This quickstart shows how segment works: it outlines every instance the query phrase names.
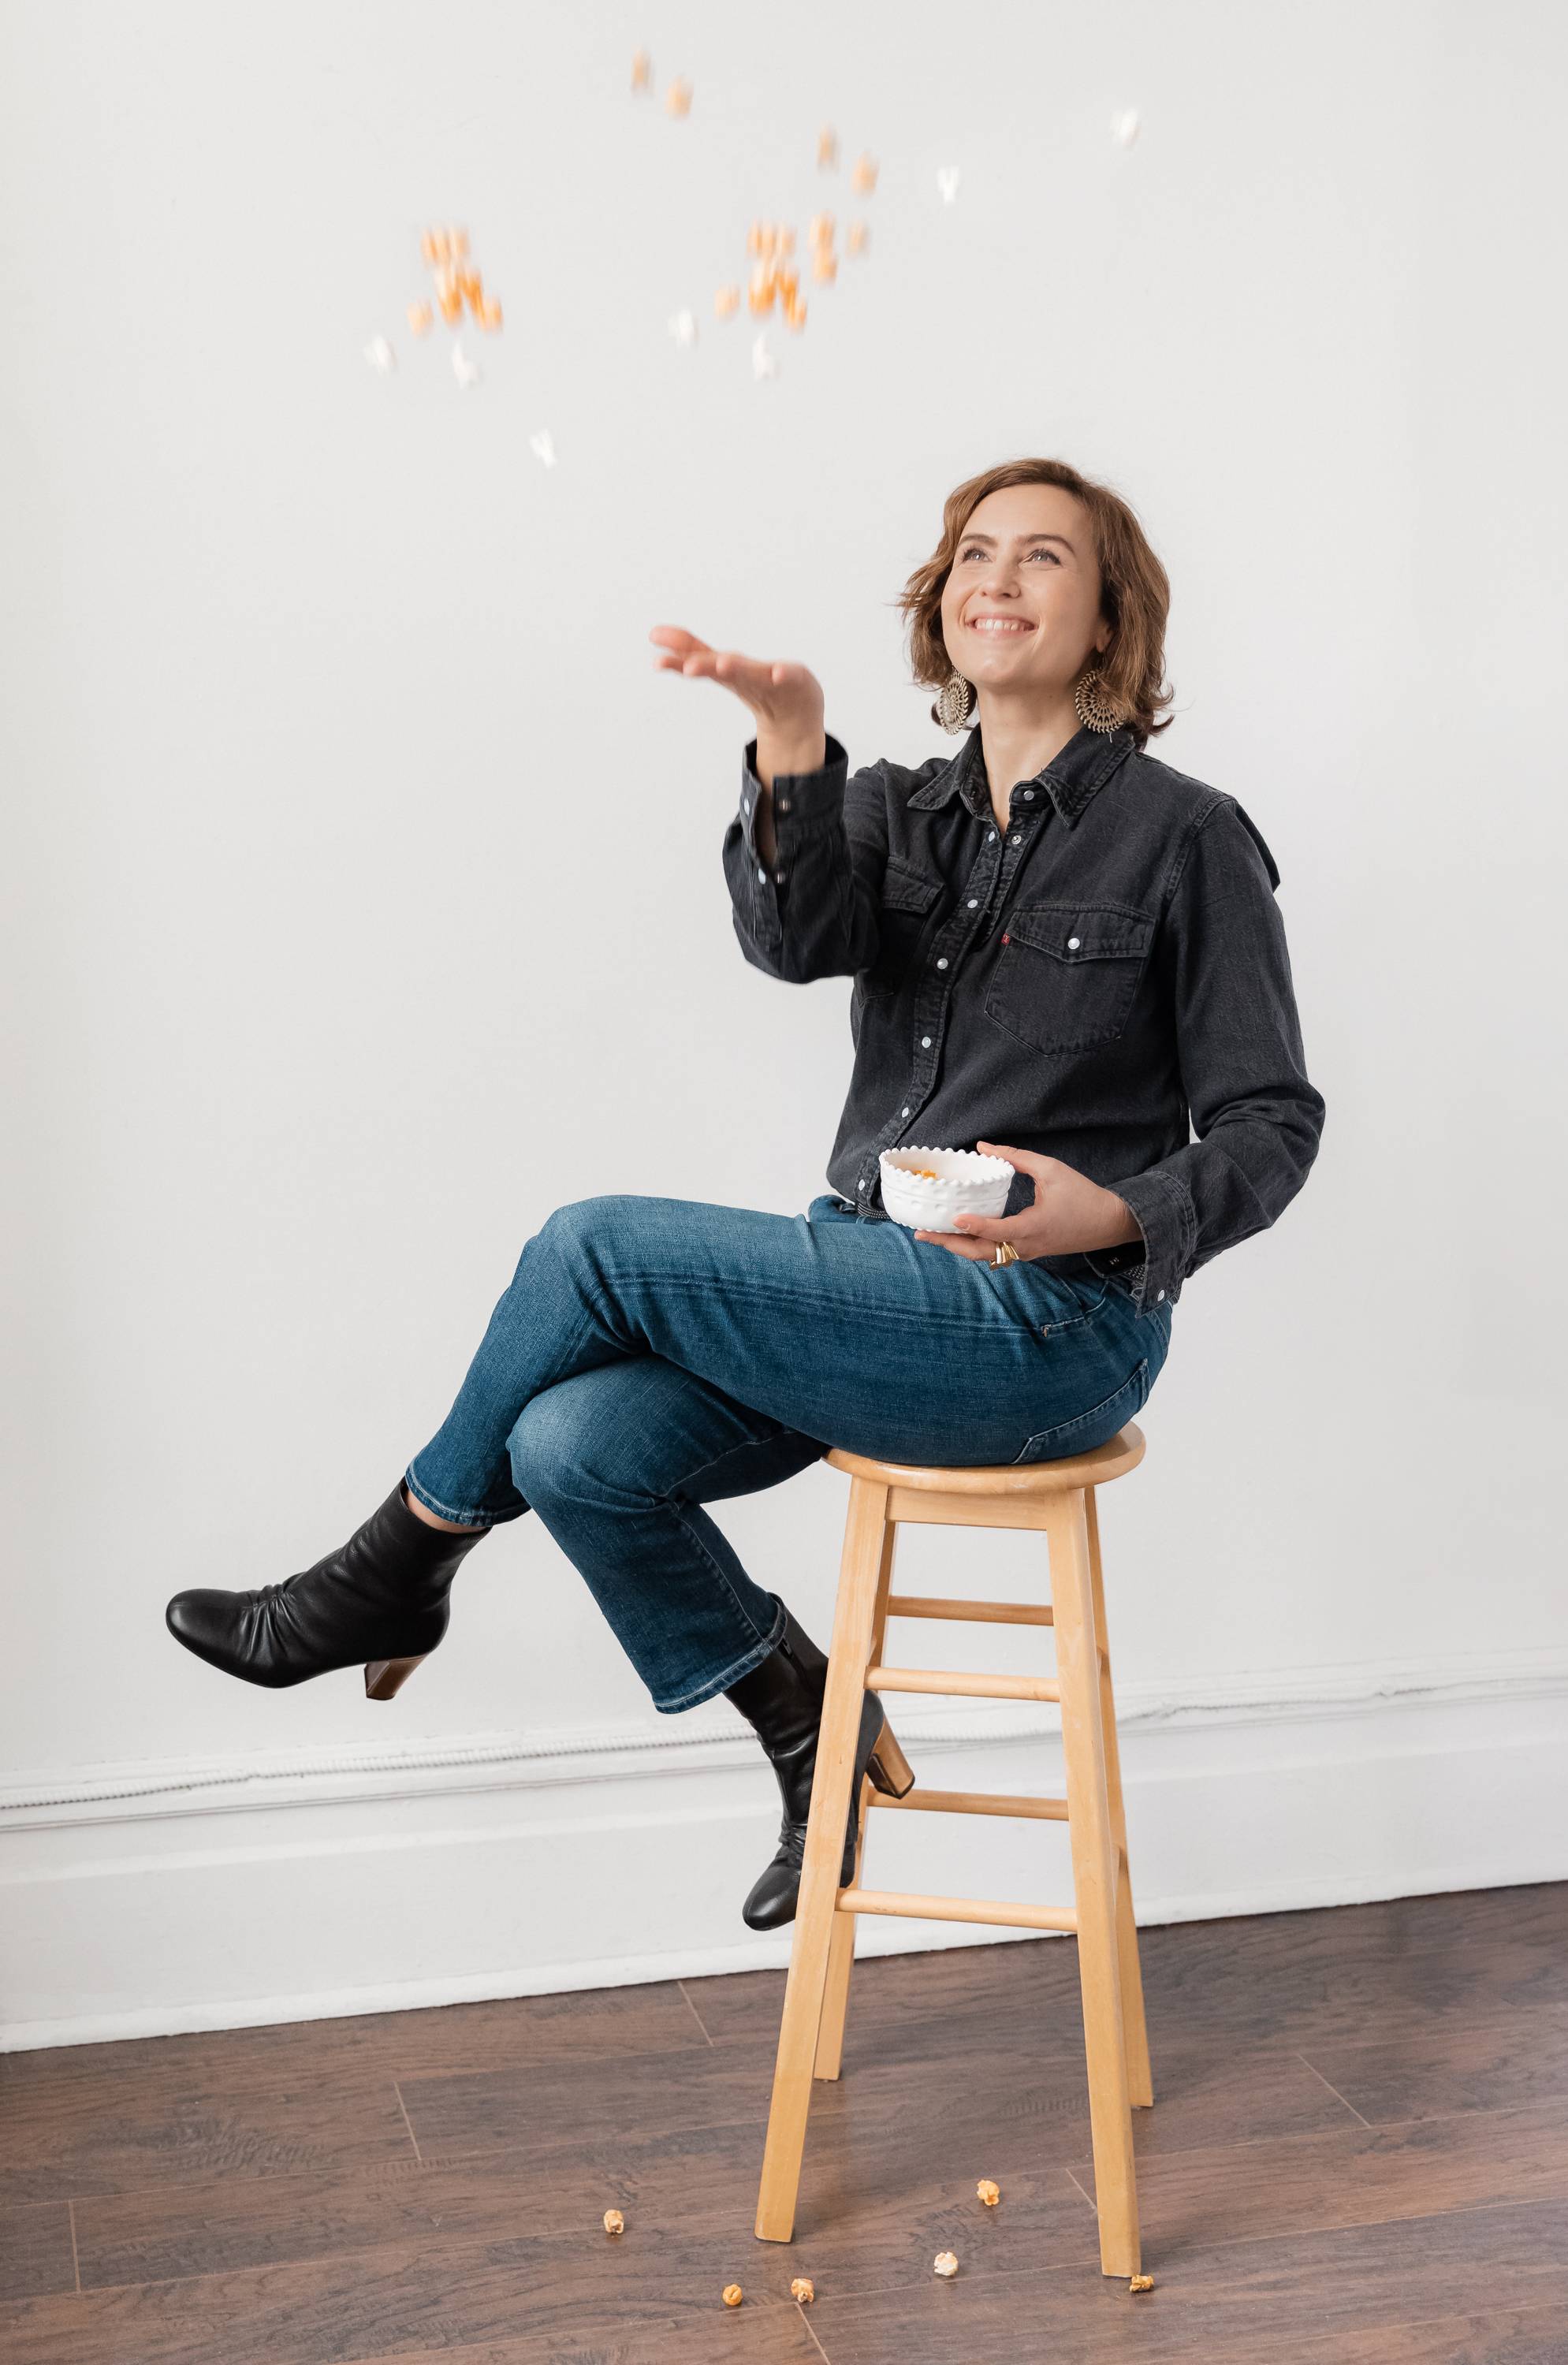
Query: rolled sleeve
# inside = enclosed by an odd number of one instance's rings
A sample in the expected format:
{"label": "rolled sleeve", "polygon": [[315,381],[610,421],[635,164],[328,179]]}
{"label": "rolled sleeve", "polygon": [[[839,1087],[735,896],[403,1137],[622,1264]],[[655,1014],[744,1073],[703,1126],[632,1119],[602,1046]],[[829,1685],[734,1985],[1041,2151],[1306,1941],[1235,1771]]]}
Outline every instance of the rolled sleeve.
{"label": "rolled sleeve", "polygon": [[737,937],[748,961],[771,975],[795,983],[854,971],[871,958],[876,943],[876,897],[865,880],[885,861],[885,822],[879,777],[871,790],[867,773],[849,779],[846,751],[831,733],[825,733],[824,762],[810,773],[777,774],[772,784],[772,814],[776,857],[771,867],[764,861],[756,842],[756,804],[762,788],[756,770],[757,742],[754,736],[744,749],[738,810],[725,835],[722,856]]}
{"label": "rolled sleeve", "polygon": [[1143,1261],[1128,1273],[1137,1311],[1177,1297],[1185,1278],[1224,1250],[1271,1225],[1304,1184],[1317,1152],[1326,1112],[1323,1098],[1307,1078],[1282,919],[1274,898],[1279,874],[1260,836],[1235,800],[1226,798],[1209,810],[1193,836],[1165,917],[1163,952],[1170,981],[1177,1056],[1194,1141],[1157,1164],[1110,1186],[1127,1205],[1142,1234]]}

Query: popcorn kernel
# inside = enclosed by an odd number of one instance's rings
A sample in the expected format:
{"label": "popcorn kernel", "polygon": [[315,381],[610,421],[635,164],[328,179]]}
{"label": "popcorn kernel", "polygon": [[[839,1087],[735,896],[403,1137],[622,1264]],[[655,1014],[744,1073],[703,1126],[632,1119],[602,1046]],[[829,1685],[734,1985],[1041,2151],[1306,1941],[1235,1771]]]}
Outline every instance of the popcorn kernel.
{"label": "popcorn kernel", "polygon": [[798,2277],[790,2282],[790,2294],[792,2299],[801,2304],[809,2303],[814,2300],[814,2285],[811,2278]]}
{"label": "popcorn kernel", "polygon": [[1154,2280],[1152,2276],[1140,2274],[1130,2278],[1129,2290],[1134,2292],[1148,2291],[1154,2287]]}
{"label": "popcorn kernel", "polygon": [[868,153],[862,152],[854,168],[851,183],[857,193],[868,194],[875,190],[878,168]]}
{"label": "popcorn kernel", "polygon": [[691,100],[691,84],[678,76],[669,85],[666,96],[666,110],[671,117],[681,118],[689,115]]}
{"label": "popcorn kernel", "polygon": [[995,2207],[1000,2200],[1000,2189],[992,2180],[983,2179],[977,2184],[977,2196],[985,2206]]}
{"label": "popcorn kernel", "polygon": [[733,2308],[739,2307],[743,2302],[744,2294],[742,2287],[737,2284],[732,2284],[724,2287],[722,2296],[723,2304],[727,2307]]}
{"label": "popcorn kernel", "polygon": [[603,2227],[608,2236],[620,2236],[624,2230],[624,2216],[619,2209],[611,2208],[605,2211],[603,2217]]}
{"label": "popcorn kernel", "polygon": [[732,284],[718,289],[715,294],[714,308],[716,318],[726,319],[734,314],[740,304],[740,288]]}
{"label": "popcorn kernel", "polygon": [[948,2250],[937,2255],[934,2260],[934,2271],[940,2277],[950,2279],[958,2273],[958,2260],[956,2255]]}
{"label": "popcorn kernel", "polygon": [[433,323],[433,308],[427,302],[414,302],[408,307],[407,315],[411,332],[416,336],[422,336],[428,333]]}

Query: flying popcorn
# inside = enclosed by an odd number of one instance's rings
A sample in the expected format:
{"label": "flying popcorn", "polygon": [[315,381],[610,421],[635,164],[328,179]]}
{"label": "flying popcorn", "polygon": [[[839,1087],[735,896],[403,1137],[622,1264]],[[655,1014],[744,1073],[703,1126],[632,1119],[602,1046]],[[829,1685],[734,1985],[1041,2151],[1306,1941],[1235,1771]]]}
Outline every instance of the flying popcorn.
{"label": "flying popcorn", "polygon": [[1113,118],[1113,134],[1124,148],[1130,147],[1138,136],[1139,119],[1137,111],[1128,109]]}
{"label": "flying popcorn", "polygon": [[396,366],[396,356],[390,344],[385,337],[377,335],[364,347],[364,359],[380,375],[389,374]]}
{"label": "flying popcorn", "polygon": [[774,377],[778,375],[778,362],[767,346],[765,331],[755,340],[752,351],[754,375],[758,380]]}
{"label": "flying popcorn", "polygon": [[959,169],[952,167],[939,168],[936,175],[937,185],[944,202],[950,204],[955,201],[961,176]]}
{"label": "flying popcorn", "polygon": [[542,459],[548,469],[555,465],[555,447],[550,439],[550,430],[546,427],[542,427],[536,435],[531,435],[528,440],[528,447],[537,459]]}

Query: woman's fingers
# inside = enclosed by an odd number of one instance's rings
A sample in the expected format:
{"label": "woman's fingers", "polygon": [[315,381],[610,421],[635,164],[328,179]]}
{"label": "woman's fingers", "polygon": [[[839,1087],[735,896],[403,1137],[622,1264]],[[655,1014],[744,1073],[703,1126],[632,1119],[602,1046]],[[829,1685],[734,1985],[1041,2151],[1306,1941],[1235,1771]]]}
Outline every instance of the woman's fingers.
{"label": "woman's fingers", "polygon": [[710,678],[729,689],[750,709],[759,723],[774,730],[808,731],[822,721],[823,701],[820,685],[805,667],[795,662],[759,660],[735,651],[718,651],[681,627],[653,627],[648,637],[660,646],[655,667],[693,678]]}

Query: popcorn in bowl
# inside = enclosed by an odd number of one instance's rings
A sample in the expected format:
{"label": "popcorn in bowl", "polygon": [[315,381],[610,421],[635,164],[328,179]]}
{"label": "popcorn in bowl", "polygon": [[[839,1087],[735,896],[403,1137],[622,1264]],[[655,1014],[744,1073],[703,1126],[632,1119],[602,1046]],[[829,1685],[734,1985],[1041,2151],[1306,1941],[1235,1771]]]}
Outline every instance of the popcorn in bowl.
{"label": "popcorn in bowl", "polygon": [[1015,1168],[1001,1158],[971,1150],[910,1146],[880,1153],[879,1164],[882,1203],[890,1217],[912,1229],[950,1230],[957,1213],[995,1216],[1003,1213]]}

